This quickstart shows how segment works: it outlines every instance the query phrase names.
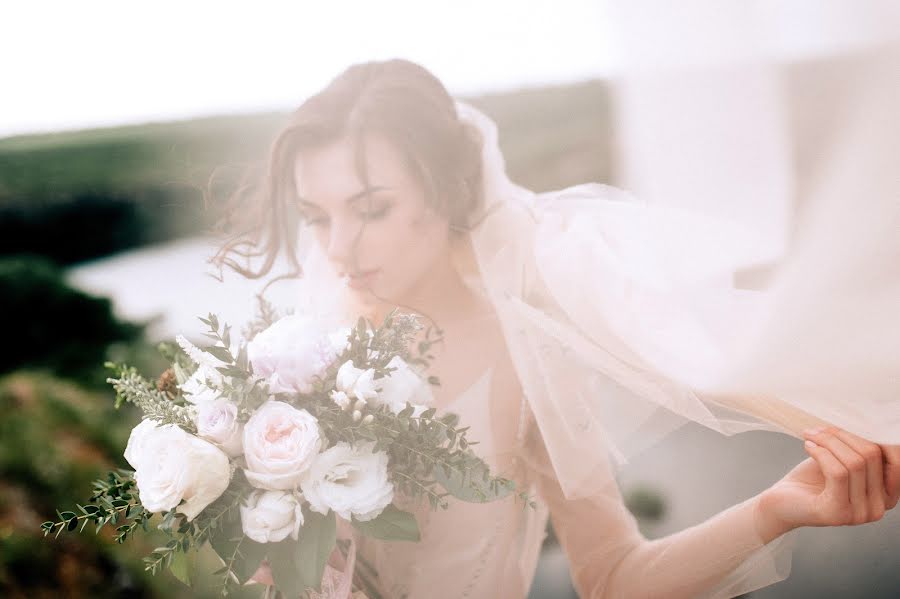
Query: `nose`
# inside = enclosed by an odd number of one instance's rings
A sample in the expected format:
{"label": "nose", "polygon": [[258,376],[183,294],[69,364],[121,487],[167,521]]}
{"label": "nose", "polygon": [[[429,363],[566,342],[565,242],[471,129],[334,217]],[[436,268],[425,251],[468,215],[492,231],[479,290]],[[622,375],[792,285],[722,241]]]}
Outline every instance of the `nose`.
{"label": "nose", "polygon": [[335,221],[329,228],[326,234],[326,239],[324,244],[327,258],[338,270],[345,272],[353,270],[357,259],[361,232],[359,227]]}

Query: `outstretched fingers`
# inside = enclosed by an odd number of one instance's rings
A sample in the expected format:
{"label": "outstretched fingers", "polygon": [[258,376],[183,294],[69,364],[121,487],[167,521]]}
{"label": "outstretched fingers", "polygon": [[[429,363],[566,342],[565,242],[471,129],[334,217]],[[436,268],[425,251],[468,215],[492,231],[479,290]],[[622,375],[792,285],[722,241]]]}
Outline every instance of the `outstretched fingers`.
{"label": "outstretched fingers", "polygon": [[834,426],[804,432],[805,437],[830,454],[830,458],[822,451],[808,451],[817,461],[829,463],[829,467],[822,466],[826,479],[826,489],[831,488],[831,493],[835,501],[833,517],[837,520],[836,524],[861,524],[881,519],[888,508],[889,499],[885,486],[884,456],[881,447],[847,431]]}
{"label": "outstretched fingers", "polygon": [[884,457],[880,446],[843,429],[837,429],[833,434],[840,439],[863,457],[866,463],[866,484],[868,500],[868,511],[867,518],[862,522],[876,521],[881,519],[886,511],[886,498],[884,471]]}

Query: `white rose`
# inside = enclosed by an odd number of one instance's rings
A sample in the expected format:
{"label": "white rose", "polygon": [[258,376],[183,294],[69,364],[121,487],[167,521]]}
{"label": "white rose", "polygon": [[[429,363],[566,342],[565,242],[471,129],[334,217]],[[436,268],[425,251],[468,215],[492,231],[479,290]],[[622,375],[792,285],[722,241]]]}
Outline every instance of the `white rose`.
{"label": "white rose", "polygon": [[199,436],[217,445],[231,457],[240,456],[243,451],[242,447],[243,435],[243,424],[237,420],[238,410],[235,404],[225,399],[220,398],[199,403],[196,409],[197,413],[196,423]]}
{"label": "white rose", "polygon": [[147,420],[133,429],[124,456],[135,469],[135,478],[142,505],[152,513],[167,511],[177,507],[177,511],[186,515],[189,522],[193,520],[198,514],[221,495],[229,485],[231,471],[228,457],[219,449],[210,443],[186,432],[174,424],[159,426],[153,421]]}
{"label": "white rose", "polygon": [[347,520],[353,517],[359,521],[370,520],[378,516],[393,499],[393,486],[388,477],[388,455],[384,452],[372,452],[374,443],[368,442],[354,447],[345,442],[340,442],[320,454],[301,483],[304,496],[314,511],[325,514],[331,509]]}
{"label": "white rose", "polygon": [[279,401],[268,401],[255,412],[244,426],[243,445],[247,467],[245,474],[249,482],[255,487],[273,490],[285,490],[295,488],[321,448],[322,443],[316,419],[308,412]]}
{"label": "white rose", "polygon": [[290,536],[293,540],[298,540],[299,530],[304,521],[300,501],[295,494],[283,491],[254,491],[240,507],[241,524],[244,534],[253,540],[260,543],[272,543],[281,541]]}
{"label": "white rose", "polygon": [[153,430],[159,425],[158,421],[150,419],[145,419],[132,429],[124,453],[124,457],[135,470],[139,469],[140,460],[147,456],[147,452],[145,448],[146,441]]}
{"label": "white rose", "polygon": [[370,369],[364,370],[354,367],[352,361],[349,360],[341,365],[336,375],[336,387],[338,391],[346,393],[349,396],[364,400],[374,399],[377,395],[376,382],[374,379],[374,370]]}
{"label": "white rose", "polygon": [[386,376],[376,381],[380,388],[376,401],[376,405],[387,405],[392,412],[396,414],[403,410],[408,402],[415,407],[415,415],[421,414],[432,401],[430,385],[399,356],[395,356],[386,366],[396,368]]}
{"label": "white rose", "polygon": [[263,331],[257,334],[247,346],[247,354],[255,374],[265,378],[272,393],[309,393],[316,379],[323,377],[327,369],[338,357],[337,341],[328,334],[321,325],[308,316],[297,314],[282,318]]}

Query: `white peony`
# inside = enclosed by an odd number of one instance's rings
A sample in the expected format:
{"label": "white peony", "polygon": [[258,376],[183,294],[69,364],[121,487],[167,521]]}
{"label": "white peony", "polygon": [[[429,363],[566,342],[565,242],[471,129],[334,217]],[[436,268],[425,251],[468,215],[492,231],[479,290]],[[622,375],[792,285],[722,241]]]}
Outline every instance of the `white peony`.
{"label": "white peony", "polygon": [[260,543],[272,543],[281,541],[290,536],[293,540],[298,540],[299,531],[304,521],[300,501],[296,494],[283,491],[254,491],[240,507],[241,524],[244,534],[253,540]]}
{"label": "white peony", "polygon": [[344,393],[348,396],[364,400],[374,399],[377,395],[376,382],[374,379],[374,370],[370,369],[363,370],[356,368],[351,361],[349,360],[341,365],[336,375],[336,390]]}
{"label": "white peony", "polygon": [[381,388],[375,401],[376,405],[386,405],[395,414],[403,410],[408,402],[415,407],[415,415],[421,414],[432,401],[430,385],[399,356],[395,356],[386,366],[396,368],[386,376],[374,382]]}
{"label": "white peony", "polygon": [[342,346],[339,335],[328,332],[313,319],[305,315],[295,314],[280,319],[258,334],[247,345],[248,358],[253,368],[253,372],[267,380],[271,393],[309,393],[316,379],[323,377],[327,369],[337,358],[348,340],[344,337]]}
{"label": "white peony", "polygon": [[388,477],[388,455],[384,452],[372,452],[374,443],[368,442],[354,447],[345,442],[340,442],[319,455],[301,483],[302,491],[312,510],[327,515],[329,508],[348,521],[352,517],[359,521],[370,520],[378,516],[393,499],[393,486]]}
{"label": "white peony", "polygon": [[152,513],[167,511],[177,507],[177,511],[186,515],[189,522],[193,520],[198,514],[221,495],[229,485],[231,471],[228,457],[219,449],[210,443],[186,432],[174,424],[158,426],[157,421],[145,420],[133,429],[124,454],[129,463],[135,468],[135,479],[143,506]]}
{"label": "white peony", "polygon": [[199,436],[215,444],[232,457],[241,455],[243,442],[243,424],[237,420],[238,410],[235,404],[225,399],[220,398],[199,403],[196,408],[196,423]]}
{"label": "white peony", "polygon": [[243,445],[247,468],[244,472],[249,482],[255,487],[273,490],[285,490],[295,488],[319,451],[322,443],[316,418],[305,410],[295,408],[287,403],[270,400],[257,409],[244,426]]}

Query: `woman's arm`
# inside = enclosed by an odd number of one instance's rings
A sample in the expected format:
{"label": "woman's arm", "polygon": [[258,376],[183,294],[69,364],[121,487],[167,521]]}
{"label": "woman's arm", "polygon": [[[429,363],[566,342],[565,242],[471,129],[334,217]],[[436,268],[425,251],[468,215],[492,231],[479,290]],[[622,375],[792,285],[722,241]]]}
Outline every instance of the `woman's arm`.
{"label": "woman's arm", "polygon": [[554,528],[569,558],[574,583],[582,599],[661,597],[674,598],[728,598],[786,579],[790,566],[790,536],[784,534],[801,526],[856,524],[879,519],[885,510],[878,511],[880,492],[885,506],[894,507],[900,492],[897,447],[882,447],[886,465],[883,479],[873,479],[862,495],[850,489],[850,481],[868,476],[874,454],[864,440],[852,441],[869,459],[860,463],[849,455],[842,456],[854,464],[849,468],[839,466],[838,434],[849,435],[846,431],[830,430],[817,434],[821,445],[807,450],[813,458],[802,463],[771,488],[720,513],[702,523],[662,538],[647,541],[638,529],[635,517],[627,510],[607,463],[598,467],[594,475],[607,482],[603,493],[585,499],[567,500],[555,478],[545,451],[537,457],[542,463],[540,481],[541,493],[550,508]]}
{"label": "woman's arm", "polygon": [[[555,532],[568,556],[574,583],[581,599],[605,599],[729,597],[782,580],[788,573],[772,567],[772,556],[758,550],[783,533],[774,527],[765,531],[759,516],[759,495],[747,500],[698,525],[660,539],[648,540],[640,533],[636,520],[626,507],[614,479],[607,472],[599,471],[595,475],[605,477],[609,483],[604,493],[588,498],[567,500],[554,476],[541,477],[541,493],[549,508]],[[762,573],[746,572],[733,582],[742,584],[731,592],[727,590],[732,584],[725,580],[729,574],[748,560],[754,552]]]}

